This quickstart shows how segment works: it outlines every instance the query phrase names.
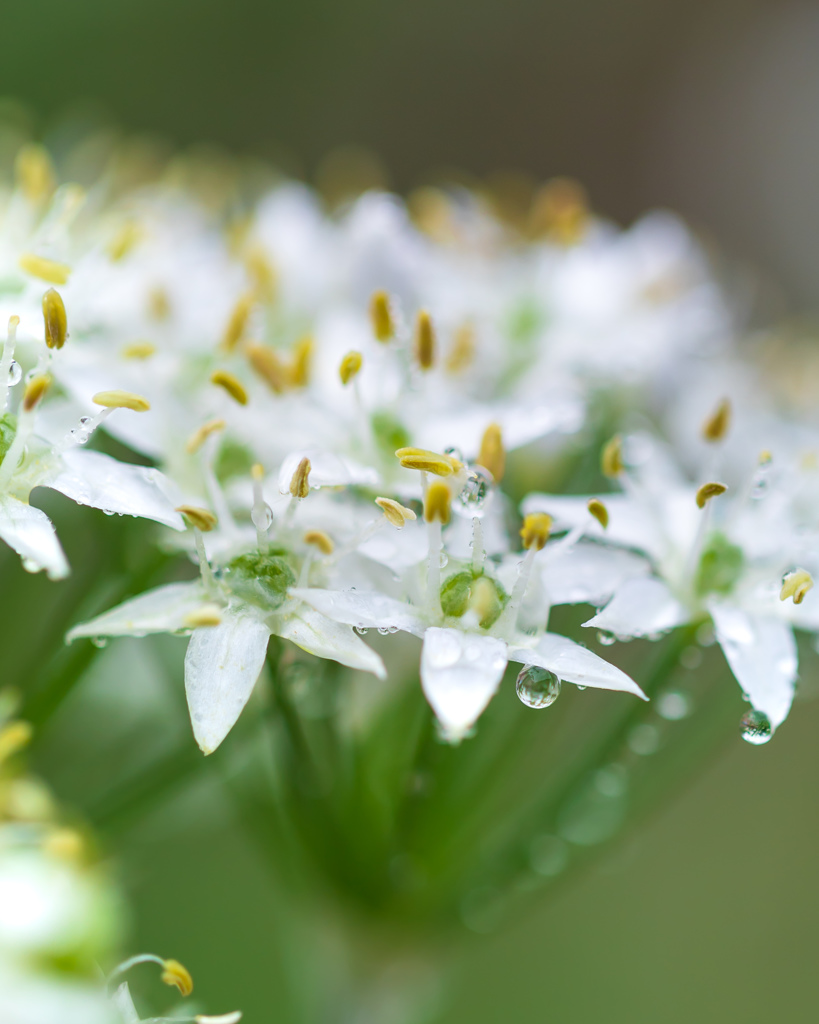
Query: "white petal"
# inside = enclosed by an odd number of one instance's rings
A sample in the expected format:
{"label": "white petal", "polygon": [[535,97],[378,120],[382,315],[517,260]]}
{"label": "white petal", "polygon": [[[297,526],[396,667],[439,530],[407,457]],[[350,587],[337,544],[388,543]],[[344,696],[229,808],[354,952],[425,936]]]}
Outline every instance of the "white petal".
{"label": "white petal", "polygon": [[0,537],[34,568],[45,570],[51,579],[60,579],[68,575],[69,567],[52,523],[41,510],[9,495],[0,496]]}
{"label": "white petal", "polygon": [[505,671],[507,660],[507,650],[505,642],[492,637],[462,633],[455,629],[432,627],[425,631],[421,662],[421,681],[424,692],[440,723],[447,738],[453,741],[460,740],[481,714],[496,691]]}
{"label": "white petal", "polygon": [[540,569],[541,579],[551,604],[558,605],[584,602],[597,605],[610,598],[620,585],[629,578],[645,576],[650,570],[650,564],[644,559],[630,551],[589,543],[578,543],[574,547],[550,560],[541,556],[535,562],[535,567]]}
{"label": "white petal", "polygon": [[325,590],[317,588],[293,588],[289,591],[292,596],[305,602],[328,618],[347,625],[368,628],[395,628],[419,635],[423,634],[423,623],[417,611],[410,605],[374,591],[345,590],[341,591]]}
{"label": "white petal", "polygon": [[173,484],[157,470],[124,463],[98,452],[74,449],[65,452],[50,474],[38,483],[59,491],[78,503],[122,514],[128,514],[154,520],[178,530],[185,530],[182,518],[174,509],[176,502],[169,497]]}
{"label": "white petal", "polygon": [[264,664],[270,633],[269,627],[263,622],[249,615],[227,613],[219,626],[196,629],[192,634],[185,658],[185,686],[194,735],[198,744],[205,754],[210,754],[218,747],[235,723],[248,700]]}
{"label": "white petal", "polygon": [[431,416],[427,413],[423,421],[413,427],[413,443],[418,446],[439,450],[451,446],[458,447],[468,459],[477,455],[480,441],[487,426],[493,422],[500,423],[505,448],[512,450],[553,432],[568,433],[576,431],[583,421],[584,409],[580,401],[570,396],[560,397],[552,396],[549,401],[539,405],[523,402],[503,404],[461,406],[451,412]]}
{"label": "white petal", "polygon": [[546,633],[533,648],[517,648],[509,651],[509,660],[539,666],[552,672],[562,680],[582,686],[588,686],[632,693],[644,699],[648,699],[638,685],[628,675],[584,647],[558,634]]}
{"label": "white petal", "polygon": [[289,640],[309,653],[338,662],[346,666],[372,673],[382,679],[387,676],[381,657],[359,638],[350,627],[334,621],[312,608],[302,605],[297,614],[284,619],[276,629],[277,635]]}
{"label": "white petal", "polygon": [[127,983],[122,983],[118,987],[113,995],[111,1000],[118,1011],[123,1021],[123,1024],[139,1024],[140,1019],[133,1002],[130,992],[129,987]]}
{"label": "white petal", "polygon": [[774,730],[787,716],[793,699],[798,666],[796,646],[790,624],[772,616],[749,613],[735,606],[713,603],[710,608],[717,638],[734,675],[755,709],[767,715]]}
{"label": "white petal", "polygon": [[309,458],[311,465],[309,483],[312,488],[318,488],[324,486],[346,486],[353,485],[376,486],[379,481],[379,475],[375,470],[364,466],[344,456],[316,449],[306,449],[292,453],[285,458],[279,472],[279,489],[281,493],[288,493],[293,475],[302,459]]}
{"label": "white petal", "polygon": [[75,626],[66,637],[67,643],[82,637],[142,635],[159,632],[173,632],[186,628],[185,618],[209,600],[199,580],[164,585],[148,591],[118,606],[87,622]]}
{"label": "white petal", "polygon": [[675,598],[665,583],[655,578],[638,578],[629,580],[620,586],[604,609],[582,625],[607,631],[619,636],[637,637],[648,636],[670,630],[687,621],[690,617],[683,605]]}

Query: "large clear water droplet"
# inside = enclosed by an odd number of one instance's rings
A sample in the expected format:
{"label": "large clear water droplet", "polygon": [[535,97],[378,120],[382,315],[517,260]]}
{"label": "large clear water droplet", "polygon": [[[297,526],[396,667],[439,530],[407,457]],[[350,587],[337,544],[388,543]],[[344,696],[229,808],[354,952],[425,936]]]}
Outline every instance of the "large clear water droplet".
{"label": "large clear water droplet", "polygon": [[536,666],[525,666],[518,675],[516,683],[516,692],[519,699],[528,707],[538,709],[548,707],[556,701],[560,693],[561,687],[561,680],[553,673],[543,668]]}
{"label": "large clear water droplet", "polygon": [[752,709],[744,714],[740,720],[741,736],[745,741],[754,745],[759,745],[767,743],[773,735],[773,731],[770,720],[763,712]]}
{"label": "large clear water droplet", "polygon": [[16,360],[12,360],[9,367],[7,380],[8,386],[14,386],[18,384],[22,378],[22,369],[20,365]]}
{"label": "large clear water droplet", "polygon": [[610,633],[602,631],[598,631],[596,637],[598,643],[604,646],[611,646],[616,642],[616,638]]}
{"label": "large clear water droplet", "polygon": [[461,491],[453,502],[453,510],[459,515],[471,518],[482,516],[493,485],[492,477],[484,468],[478,465],[472,465],[467,468],[466,480]]}
{"label": "large clear water droplet", "polygon": [[273,515],[272,510],[268,504],[264,503],[261,507],[254,506],[251,512],[251,519],[255,528],[260,531],[264,531],[268,530],[272,523],[273,519]]}

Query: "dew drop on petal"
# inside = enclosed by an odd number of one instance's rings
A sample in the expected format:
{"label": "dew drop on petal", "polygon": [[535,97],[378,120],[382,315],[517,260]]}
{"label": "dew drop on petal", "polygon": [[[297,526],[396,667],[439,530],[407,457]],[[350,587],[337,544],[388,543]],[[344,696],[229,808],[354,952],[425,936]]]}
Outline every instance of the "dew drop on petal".
{"label": "dew drop on petal", "polygon": [[368,627],[365,627],[362,623],[354,627],[356,632],[360,635],[366,635],[368,631]]}
{"label": "dew drop on petal", "polygon": [[773,730],[769,718],[763,712],[752,709],[744,714],[740,720],[741,736],[747,742],[754,745],[759,745],[767,743],[773,735]]}
{"label": "dew drop on petal", "polygon": [[530,665],[523,668],[516,679],[516,693],[521,702],[530,708],[539,709],[548,707],[556,701],[560,693],[561,687],[561,681],[555,674],[544,668]]}
{"label": "dew drop on petal", "polygon": [[31,559],[27,558],[22,558],[22,567],[26,572],[31,573],[35,573],[39,571],[40,565],[35,561]]}
{"label": "dew drop on petal", "polygon": [[12,387],[18,384],[22,378],[22,369],[20,365],[16,360],[12,360],[9,367],[7,382],[8,386]]}
{"label": "dew drop on petal", "polygon": [[585,685],[577,684],[577,690],[582,691],[586,689],[587,688]]}
{"label": "dew drop on petal", "polygon": [[606,646],[611,646],[616,642],[616,638],[610,633],[598,630],[596,638],[599,644]]}
{"label": "dew drop on petal", "polygon": [[91,638],[91,641],[94,646],[101,649],[106,647],[109,642],[109,637],[99,636]]}
{"label": "dew drop on petal", "polygon": [[439,557],[439,565],[441,568],[445,567],[448,563],[448,555],[442,550]]}
{"label": "dew drop on petal", "polygon": [[381,626],[383,627],[378,627],[378,633],[381,635],[387,635],[390,631],[389,627],[385,627]]}

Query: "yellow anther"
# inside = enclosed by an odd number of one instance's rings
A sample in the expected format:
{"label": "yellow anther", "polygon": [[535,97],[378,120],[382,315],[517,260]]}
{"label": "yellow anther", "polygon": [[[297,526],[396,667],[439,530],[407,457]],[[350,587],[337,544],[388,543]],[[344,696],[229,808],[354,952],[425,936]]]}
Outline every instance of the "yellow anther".
{"label": "yellow anther", "polygon": [[342,384],[346,386],[360,371],[362,367],[363,361],[361,353],[357,351],[349,351],[342,359],[339,369],[339,374]]}
{"label": "yellow anther", "polygon": [[108,246],[108,254],[113,262],[117,262],[123,259],[135,246],[142,236],[142,232],[138,224],[134,221],[127,221],[120,228]]}
{"label": "yellow anther", "polygon": [[417,313],[414,338],[414,353],[416,361],[422,370],[429,370],[434,364],[436,342],[435,333],[430,315],[427,311],[422,310]]}
{"label": "yellow anther", "polygon": [[27,412],[32,410],[42,399],[51,384],[51,377],[47,374],[39,374],[31,379],[26,386],[23,398],[23,409]]}
{"label": "yellow anther", "polygon": [[780,592],[780,600],[785,601],[791,597],[795,605],[801,604],[805,596],[814,587],[814,581],[811,574],[803,569],[798,569],[785,575]]}
{"label": "yellow anther", "polygon": [[222,347],[228,351],[233,350],[243,338],[246,330],[254,302],[254,296],[250,293],[246,293],[239,298],[230,316],[222,337]]}
{"label": "yellow anther", "polygon": [[310,374],[314,345],[312,336],[306,336],[298,340],[294,348],[289,375],[291,387],[300,388],[308,385],[310,378]]}
{"label": "yellow anther", "polygon": [[384,497],[376,497],[375,502],[382,510],[387,521],[393,526],[398,529],[402,529],[406,522],[417,518],[415,512],[399,503],[393,499]]}
{"label": "yellow anther", "polygon": [[758,459],[758,464],[761,466],[766,466],[770,464],[773,460],[773,455],[771,451],[767,449],[763,449],[759,454]]}
{"label": "yellow anther", "polygon": [[66,828],[56,828],[44,839],[43,848],[46,853],[60,860],[68,862],[77,862],[83,859],[86,849],[86,844],[81,834],[74,829]]}
{"label": "yellow anther", "polygon": [[618,477],[623,472],[625,467],[622,455],[622,438],[618,435],[614,435],[604,446],[601,453],[601,471],[606,477],[614,479]]}
{"label": "yellow anther", "polygon": [[272,302],[276,296],[278,282],[276,271],[261,244],[254,244],[245,251],[244,258],[245,267],[253,285],[254,292],[259,300],[265,302]]}
{"label": "yellow anther", "polygon": [[469,589],[468,602],[468,609],[476,614],[479,623],[492,622],[496,620],[501,609],[501,603],[496,586],[485,576],[481,576],[473,581]]}
{"label": "yellow anther", "polygon": [[149,292],[148,299],[148,311],[151,318],[157,321],[163,321],[168,319],[172,310],[170,298],[166,290],[160,287],[155,287]]}
{"label": "yellow anther", "polygon": [[709,482],[702,485],[698,490],[696,494],[696,503],[699,509],[703,509],[708,502],[715,497],[719,496],[727,491],[727,486],[718,482]]}
{"label": "yellow anther", "polygon": [[115,389],[96,393],[91,400],[96,404],[108,408],[125,408],[137,412],[147,412],[150,408],[150,404],[146,398],[134,393]]}
{"label": "yellow anther", "polygon": [[209,532],[214,529],[218,522],[217,518],[212,512],[205,508],[197,506],[187,505],[180,505],[174,510],[181,514],[189,526],[193,527],[203,532]]}
{"label": "yellow anther", "polygon": [[609,515],[608,510],[604,503],[598,499],[590,499],[587,504],[588,511],[600,524],[605,530],[609,522]]}
{"label": "yellow anther", "polygon": [[163,972],[160,979],[167,985],[175,986],[183,997],[189,997],[193,990],[193,980],[188,970],[181,963],[173,959],[163,960]]}
{"label": "yellow anther", "polygon": [[52,163],[49,153],[43,146],[36,144],[29,144],[24,146],[18,151],[15,161],[15,176],[18,185],[31,204],[40,204],[50,196],[55,186],[55,177]]}
{"label": "yellow anther", "polygon": [[462,372],[473,362],[475,355],[475,331],[471,324],[463,324],[455,332],[452,346],[446,357],[445,367],[448,372],[454,374]]}
{"label": "yellow anther", "polygon": [[429,472],[439,476],[446,477],[458,472],[463,468],[463,463],[451,456],[413,447],[406,447],[397,450],[395,454],[403,468]]}
{"label": "yellow anther", "polygon": [[0,728],[0,764],[24,749],[30,742],[33,736],[33,728],[28,722],[17,720],[11,722]]}
{"label": "yellow anther", "polygon": [[254,463],[251,468],[251,476],[253,480],[261,482],[264,478],[265,473],[264,468],[261,463]]}
{"label": "yellow anther", "polygon": [[55,289],[51,288],[43,294],[42,309],[44,320],[45,342],[50,349],[61,349],[67,337],[67,317],[64,303],[61,296]]}
{"label": "yellow anther", "polygon": [[186,451],[190,454],[194,454],[212,433],[225,429],[227,422],[223,419],[213,419],[208,421],[197,429],[191,436],[186,445]]}
{"label": "yellow anther", "polygon": [[448,485],[439,479],[430,483],[427,492],[424,504],[424,517],[427,522],[439,521],[444,525],[448,523],[450,518],[452,494]]}
{"label": "yellow anther", "polygon": [[28,274],[53,284],[62,285],[68,281],[71,269],[68,265],[30,253],[25,253],[19,259],[19,266]]}
{"label": "yellow anther", "polygon": [[527,550],[534,548],[539,551],[545,546],[551,533],[552,517],[544,513],[533,513],[525,516],[520,532],[523,548]]}
{"label": "yellow anther", "polygon": [[315,546],[325,555],[329,555],[333,553],[335,545],[329,535],[323,531],[317,530],[310,530],[305,533],[304,538],[305,543]]}
{"label": "yellow anther", "polygon": [[222,620],[222,608],[218,605],[210,603],[204,605],[185,616],[184,622],[187,627],[192,628],[215,627],[221,624]]}
{"label": "yellow anther", "polygon": [[725,397],[719,404],[712,414],[704,421],[702,428],[702,436],[707,442],[715,443],[723,439],[727,434],[730,427],[732,410],[730,401]]}
{"label": "yellow anther", "polygon": [[123,347],[121,353],[123,358],[128,359],[144,360],[153,356],[157,351],[156,347],[153,343],[146,341],[140,341],[131,343]]}
{"label": "yellow anther", "polygon": [[545,184],[536,195],[531,212],[531,227],[536,234],[543,234],[562,245],[572,245],[580,241],[587,229],[590,219],[587,199],[584,189],[575,181],[565,178],[557,178]]}
{"label": "yellow anther", "polygon": [[290,381],[290,374],[288,368],[273,349],[258,343],[248,343],[244,350],[253,369],[268,385],[275,393],[280,394],[288,388]]}
{"label": "yellow anther", "polygon": [[309,491],[309,476],[311,469],[311,464],[308,458],[304,456],[301,460],[293,474],[289,487],[290,494],[294,497],[302,499],[308,495]]}
{"label": "yellow anther", "polygon": [[372,296],[370,302],[370,317],[375,338],[380,342],[386,343],[395,335],[395,326],[390,305],[389,297],[386,291],[378,290]]}
{"label": "yellow anther", "polygon": [[245,389],[236,376],[229,372],[221,369],[213,372],[210,377],[211,383],[221,387],[239,404],[245,406],[248,401],[248,395]]}
{"label": "yellow anther", "polygon": [[502,439],[501,425],[492,422],[486,429],[483,435],[479,452],[476,462],[488,471],[492,476],[496,484],[500,483],[503,477],[505,469],[506,455]]}

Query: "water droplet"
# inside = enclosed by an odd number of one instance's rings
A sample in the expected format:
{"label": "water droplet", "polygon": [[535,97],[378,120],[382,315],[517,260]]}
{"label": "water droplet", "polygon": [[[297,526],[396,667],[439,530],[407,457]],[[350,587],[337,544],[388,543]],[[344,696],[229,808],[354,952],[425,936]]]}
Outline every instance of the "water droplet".
{"label": "water droplet", "polygon": [[478,465],[472,465],[467,468],[466,479],[462,489],[453,502],[453,509],[457,514],[471,518],[482,516],[493,485],[492,477],[484,468]]}
{"label": "water droplet", "polygon": [[354,627],[356,632],[360,635],[366,635],[368,631],[368,627],[365,627],[362,623]]}
{"label": "water droplet", "polygon": [[452,446],[444,449],[444,454],[461,462],[465,461],[464,457],[461,451],[458,447]]}
{"label": "water droplet", "polygon": [[596,638],[599,644],[606,646],[611,646],[616,642],[616,638],[610,633],[599,631],[598,630]]}
{"label": "water droplet", "polygon": [[439,565],[441,568],[445,567],[448,563],[448,555],[442,550],[439,557]]}
{"label": "water droplet", "polygon": [[662,694],[658,699],[656,709],[659,715],[667,721],[678,721],[688,716],[692,712],[691,700],[687,694],[677,691],[669,691]]}
{"label": "water droplet", "polygon": [[101,649],[106,647],[109,642],[109,638],[107,637],[100,636],[91,638],[91,641],[94,646]]}
{"label": "water droplet", "polygon": [[584,691],[587,687],[584,685],[578,684],[576,688],[580,691]]}
{"label": "water droplet", "polygon": [[560,693],[561,687],[561,680],[553,673],[544,668],[529,665],[523,668],[517,677],[516,686],[516,692],[519,699],[528,707],[538,709],[548,707],[556,701]]}
{"label": "water droplet", "polygon": [[107,516],[112,516],[116,513],[112,510],[108,509],[102,509],[103,513]]}
{"label": "water droplet", "polygon": [[559,874],[567,865],[569,858],[569,850],[567,844],[557,836],[551,835],[542,835],[534,839],[530,845],[529,854],[530,863],[534,871],[541,876],[553,877]]}
{"label": "water droplet", "polygon": [[746,712],[740,720],[741,736],[745,741],[754,745],[759,745],[767,743],[773,735],[773,730],[769,718],[763,712],[752,709]]}
{"label": "water droplet", "polygon": [[392,625],[387,628],[388,633],[393,634],[397,633],[399,631],[399,627],[394,625]]}
{"label": "water droplet", "polygon": [[387,635],[390,631],[388,627],[385,627],[381,626],[383,627],[378,627],[378,633],[381,635]]}
{"label": "water droplet", "polygon": [[254,506],[251,512],[251,519],[255,528],[260,531],[264,531],[268,530],[272,523],[273,519],[273,515],[272,510],[268,504],[264,503],[261,507]]}
{"label": "water droplet", "polygon": [[642,756],[648,756],[655,753],[659,749],[660,743],[660,733],[656,726],[648,723],[637,724],[628,734],[628,746],[633,753]]}
{"label": "water droplet", "polygon": [[701,648],[695,645],[690,645],[681,652],[679,659],[680,665],[684,668],[692,670],[699,668],[702,663],[703,655]]}
{"label": "water droplet", "polygon": [[37,573],[40,569],[40,565],[35,561],[31,559],[27,558],[22,558],[22,567],[26,572],[31,573]]}
{"label": "water droplet", "polygon": [[10,387],[18,384],[22,378],[22,369],[20,365],[16,360],[12,360],[9,367],[7,383]]}

